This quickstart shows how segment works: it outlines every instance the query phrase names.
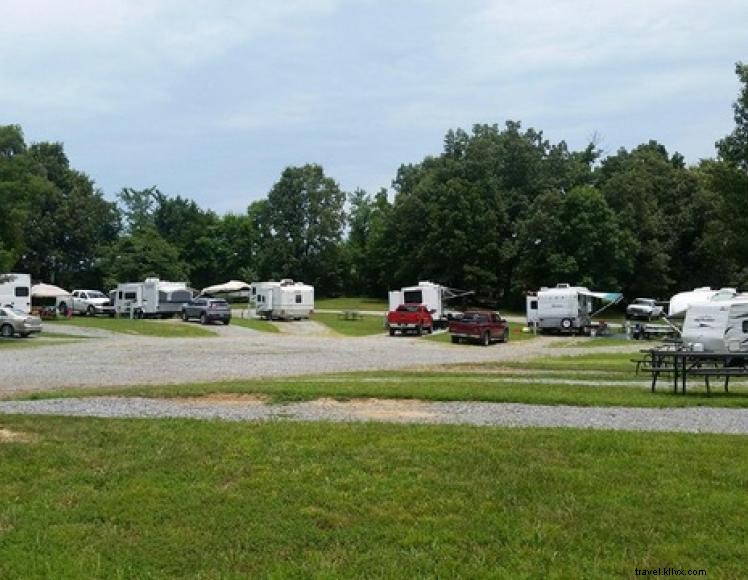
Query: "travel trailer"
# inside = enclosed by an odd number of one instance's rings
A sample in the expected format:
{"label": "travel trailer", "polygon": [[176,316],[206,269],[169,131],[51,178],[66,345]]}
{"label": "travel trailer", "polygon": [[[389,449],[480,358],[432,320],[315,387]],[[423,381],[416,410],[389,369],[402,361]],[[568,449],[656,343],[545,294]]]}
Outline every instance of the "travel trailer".
{"label": "travel trailer", "polygon": [[722,353],[741,353],[748,352],[748,294],[736,294],[733,298],[690,305],[686,313],[681,336],[683,344],[695,351]]}
{"label": "travel trailer", "polygon": [[422,304],[428,309],[432,316],[435,328],[446,328],[450,316],[447,310],[447,302],[452,299],[475,294],[471,291],[465,291],[447,287],[427,281],[421,281],[415,286],[404,287],[399,290],[389,291],[389,311],[394,312],[401,304]]}
{"label": "travel trailer", "polygon": [[683,318],[691,305],[704,304],[716,301],[732,300],[738,294],[736,288],[723,288],[719,290],[713,289],[709,287],[700,287],[693,290],[679,293],[674,295],[670,300],[668,311],[668,318]]}
{"label": "travel trailer", "polygon": [[31,279],[29,274],[10,273],[8,274],[0,274],[0,306],[11,306],[24,312],[29,315],[31,308]]}
{"label": "travel trailer", "polygon": [[295,282],[290,279],[284,279],[279,282],[272,281],[264,282],[256,282],[251,285],[251,300],[255,302],[256,315],[269,319],[296,319],[309,318],[314,309],[314,287],[300,282]]}
{"label": "travel trailer", "polygon": [[137,318],[159,317],[163,318],[170,317],[181,313],[182,306],[192,300],[193,293],[185,282],[172,282],[164,281],[151,277],[142,282],[128,283],[119,284],[110,294],[115,307],[115,312],[119,315],[125,315]]}
{"label": "travel trailer", "polygon": [[[529,326],[542,331],[556,331],[573,333],[586,331],[590,329],[592,322],[592,317],[622,300],[622,294],[610,292],[594,292],[584,287],[577,287],[561,283],[553,288],[542,287],[538,292],[530,292],[526,297],[527,322]],[[596,311],[594,310],[595,299],[604,304]]]}

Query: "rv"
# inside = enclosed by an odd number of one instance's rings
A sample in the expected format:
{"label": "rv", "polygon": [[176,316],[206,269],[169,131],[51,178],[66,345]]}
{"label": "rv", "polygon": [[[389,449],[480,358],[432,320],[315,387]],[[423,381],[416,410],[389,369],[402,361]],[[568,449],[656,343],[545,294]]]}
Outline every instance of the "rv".
{"label": "rv", "polygon": [[[542,287],[538,292],[530,292],[526,297],[527,322],[529,326],[541,330],[555,331],[575,333],[589,330],[592,325],[592,317],[608,307],[621,301],[623,296],[619,293],[601,292],[593,292],[584,287],[576,287],[561,283],[553,288]],[[603,307],[594,312],[594,300],[598,300],[603,303]]]}
{"label": "rv", "polygon": [[399,290],[389,291],[389,312],[396,311],[401,304],[422,304],[428,309],[433,318],[434,328],[446,328],[448,321],[451,317],[451,313],[447,309],[447,302],[451,299],[474,294],[474,292],[454,289],[427,281],[421,281],[415,286],[404,287]]}
{"label": "rv", "polygon": [[683,344],[695,351],[722,353],[743,353],[748,352],[748,294],[736,294],[732,299],[716,300],[706,303],[692,304],[687,310],[681,336]]}
{"label": "rv", "polygon": [[185,282],[174,282],[162,281],[157,278],[147,278],[144,282],[128,283],[119,284],[112,292],[115,311],[118,315],[125,315],[137,318],[159,317],[163,318],[170,317],[181,313],[182,306],[192,300],[193,294]]}
{"label": "rv", "polygon": [[256,315],[269,319],[296,319],[309,318],[314,309],[314,287],[300,282],[295,282],[290,279],[284,279],[279,282],[258,282],[251,284],[251,300],[255,302]]}
{"label": "rv", "polygon": [[723,288],[719,290],[713,289],[709,287],[700,287],[693,290],[676,294],[670,299],[668,310],[668,318],[683,318],[688,310],[690,306],[734,299],[738,294],[736,288]]}
{"label": "rv", "polygon": [[0,307],[5,306],[11,306],[24,312],[29,315],[31,308],[31,279],[29,274],[10,273],[8,274],[0,274]]}

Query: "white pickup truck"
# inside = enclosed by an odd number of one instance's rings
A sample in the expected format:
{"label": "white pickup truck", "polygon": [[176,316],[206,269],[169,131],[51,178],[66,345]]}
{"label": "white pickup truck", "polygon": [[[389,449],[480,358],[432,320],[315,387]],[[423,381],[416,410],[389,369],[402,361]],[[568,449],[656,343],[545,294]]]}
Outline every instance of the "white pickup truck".
{"label": "white pickup truck", "polygon": [[59,311],[65,313],[70,312],[74,314],[80,314],[93,316],[99,314],[114,316],[115,310],[108,296],[101,292],[96,290],[73,290],[70,296],[66,296],[59,299],[58,306]]}

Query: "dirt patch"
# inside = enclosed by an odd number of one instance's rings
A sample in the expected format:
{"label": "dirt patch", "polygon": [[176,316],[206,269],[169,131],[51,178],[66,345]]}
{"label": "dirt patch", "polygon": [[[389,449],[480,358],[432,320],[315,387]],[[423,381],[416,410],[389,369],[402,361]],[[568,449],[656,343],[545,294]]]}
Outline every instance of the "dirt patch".
{"label": "dirt patch", "polygon": [[266,405],[269,399],[266,395],[248,394],[215,393],[202,396],[194,397],[181,397],[167,399],[171,402],[185,404],[205,404],[228,405],[246,406],[253,405]]}
{"label": "dirt patch", "polygon": [[309,403],[327,410],[338,410],[350,413],[360,418],[381,419],[414,418],[431,418],[437,416],[437,413],[427,409],[427,403],[419,400],[367,399],[355,399],[343,401],[327,398],[321,398]]}
{"label": "dirt patch", "polygon": [[37,438],[35,435],[11,430],[6,428],[0,428],[0,443],[29,443],[34,442]]}

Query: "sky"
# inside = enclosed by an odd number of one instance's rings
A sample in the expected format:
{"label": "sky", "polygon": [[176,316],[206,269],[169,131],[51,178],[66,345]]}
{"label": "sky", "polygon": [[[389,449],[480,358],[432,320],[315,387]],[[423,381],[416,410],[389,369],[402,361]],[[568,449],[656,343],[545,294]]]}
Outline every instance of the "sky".
{"label": "sky", "polygon": [[110,200],[124,187],[143,188],[155,185],[166,195],[182,195],[220,213],[245,211],[251,201],[265,197],[286,166],[317,162],[344,190],[389,188],[399,166],[440,153],[446,130],[516,120],[541,131],[553,142],[564,140],[573,148],[582,148],[593,138],[607,155],[655,139],[692,162],[714,156],[714,142],[734,128],[732,105],[740,89],[734,70],[736,61],[748,61],[748,3],[743,0],[620,0],[614,1],[414,0],[287,0],[279,1],[175,0],[24,0],[0,0],[0,124],[20,124],[28,142],[61,141],[73,167],[87,173]]}

